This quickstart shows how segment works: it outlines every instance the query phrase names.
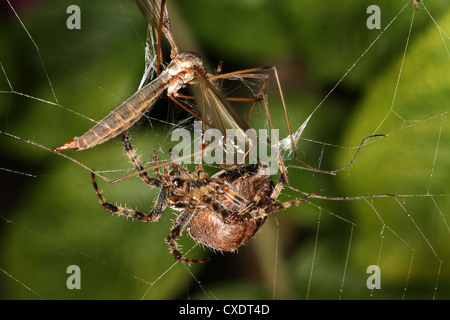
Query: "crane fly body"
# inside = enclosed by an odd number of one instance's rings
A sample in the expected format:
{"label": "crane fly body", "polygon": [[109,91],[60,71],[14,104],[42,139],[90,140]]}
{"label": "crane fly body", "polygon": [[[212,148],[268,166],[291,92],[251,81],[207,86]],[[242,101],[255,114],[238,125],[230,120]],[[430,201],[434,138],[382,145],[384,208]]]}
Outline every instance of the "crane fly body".
{"label": "crane fly body", "polygon": [[[180,53],[173,36],[170,26],[169,18],[165,1],[153,0],[136,0],[137,5],[150,26],[157,31],[158,50],[157,55],[158,61],[157,66],[159,70],[161,52],[160,48],[161,34],[165,35],[171,47],[171,61],[163,71],[152,81],[120,104],[84,134],[74,138],[53,150],[55,151],[70,150],[85,150],[107,141],[126,131],[138,121],[146,112],[150,111],[159,97],[166,91],[169,98],[198,119],[203,121],[203,130],[210,129],[219,129],[225,138],[227,129],[235,130],[245,141],[246,150],[251,148],[253,144],[250,138],[244,133],[248,128],[246,123],[216,88],[211,78],[226,78],[228,75],[215,76],[209,75],[203,67],[203,62],[198,54],[191,52],[184,52]],[[198,82],[203,102],[202,107],[194,106],[196,112],[192,111],[176,99],[179,95],[179,89],[194,82]],[[233,141],[225,141],[232,145],[237,152],[244,153],[244,158],[248,160],[248,154],[234,146]],[[233,170],[242,164],[236,165],[221,165],[223,169]],[[244,72],[237,72],[244,78]],[[256,98],[252,101],[261,100]]]}
{"label": "crane fly body", "polygon": [[84,150],[95,146],[115,137],[129,128],[137,122],[144,114],[150,110],[160,95],[166,90],[169,96],[176,95],[178,91],[187,83],[193,80],[197,70],[197,74],[205,72],[202,66],[203,62],[197,54],[190,52],[185,52],[178,54],[169,64],[166,69],[161,72],[158,77],[132,95],[132,96],[123,102],[102,119],[82,136],[76,137],[55,149],[55,151],[70,150]]}

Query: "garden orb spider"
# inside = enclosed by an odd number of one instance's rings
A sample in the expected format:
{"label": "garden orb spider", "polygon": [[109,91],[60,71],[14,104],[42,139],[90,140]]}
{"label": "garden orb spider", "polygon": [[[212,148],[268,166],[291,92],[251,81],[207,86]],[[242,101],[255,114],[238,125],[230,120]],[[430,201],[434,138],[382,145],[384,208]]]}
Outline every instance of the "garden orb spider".
{"label": "garden orb spider", "polygon": [[[274,184],[268,170],[267,166],[261,164],[249,165],[228,171],[223,170],[210,177],[203,169],[201,165],[197,165],[195,172],[175,163],[171,164],[171,171],[165,165],[162,174],[157,166],[155,169],[155,178],[151,178],[144,169],[130,142],[128,136],[124,133],[122,141],[127,154],[142,180],[150,187],[160,187],[161,191],[150,214],[144,214],[138,211],[119,206],[112,205],[105,200],[98,188],[94,173],[91,173],[93,186],[101,204],[107,211],[145,222],[152,222],[157,221],[167,207],[181,211],[176,220],[166,240],[169,246],[169,250],[177,261],[189,263],[202,263],[210,259],[190,259],[183,256],[177,244],[177,239],[185,229],[195,241],[218,251],[233,252],[248,241],[259,229],[264,223],[269,214],[297,205],[319,194],[321,190],[298,199],[281,203],[275,203],[286,182],[285,174],[281,174],[278,184]],[[157,165],[157,151],[153,152],[153,166]]]}

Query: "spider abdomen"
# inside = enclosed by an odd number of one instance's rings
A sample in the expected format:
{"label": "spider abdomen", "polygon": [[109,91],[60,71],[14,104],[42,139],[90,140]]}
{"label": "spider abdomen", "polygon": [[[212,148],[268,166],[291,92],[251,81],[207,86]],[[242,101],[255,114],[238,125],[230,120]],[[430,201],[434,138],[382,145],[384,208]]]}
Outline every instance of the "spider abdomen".
{"label": "spider abdomen", "polygon": [[[247,219],[245,216],[249,214],[254,208],[263,208],[271,203],[270,196],[273,190],[273,183],[271,177],[263,173],[264,168],[256,166],[254,167],[245,167],[232,172],[228,171],[223,171],[214,176],[211,180],[222,181],[222,190],[224,191],[219,193],[213,204],[209,207],[197,210],[189,222],[187,229],[192,238],[196,241],[208,247],[218,250],[230,252],[234,251],[249,240],[259,229],[266,220],[266,216]],[[222,208],[229,216],[223,216],[218,208]]]}
{"label": "spider abdomen", "polygon": [[213,211],[209,209],[204,209],[197,212],[197,214],[192,217],[187,229],[190,235],[195,241],[213,249],[223,251],[232,252],[245,243],[255,234],[265,221],[265,217],[255,220],[250,220],[239,222],[224,222],[222,218]]}

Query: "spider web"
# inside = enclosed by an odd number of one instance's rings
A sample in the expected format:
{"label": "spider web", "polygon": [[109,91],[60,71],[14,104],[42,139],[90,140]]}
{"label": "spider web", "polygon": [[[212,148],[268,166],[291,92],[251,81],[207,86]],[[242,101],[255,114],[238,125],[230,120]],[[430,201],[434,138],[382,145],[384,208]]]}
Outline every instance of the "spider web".
{"label": "spider web", "polygon": [[[236,254],[214,253],[197,245],[187,236],[182,236],[183,253],[188,257],[212,257],[208,264],[189,266],[175,263],[164,242],[175,216],[168,211],[155,224],[145,224],[106,215],[98,202],[89,180],[89,172],[67,160],[24,142],[1,136],[0,267],[1,299],[108,299],[224,299],[229,298],[272,299],[444,299],[449,297],[450,192],[448,188],[448,159],[450,140],[448,120],[450,41],[449,5],[425,1],[416,12],[407,0],[380,4],[383,21],[380,30],[368,30],[365,25],[367,3],[355,5],[361,20],[354,23],[367,36],[361,41],[346,33],[339,44],[329,37],[348,13],[335,4],[321,12],[312,5],[286,2],[276,10],[267,10],[268,2],[243,2],[241,9],[245,14],[254,13],[265,21],[280,21],[274,32],[290,28],[293,21],[299,30],[311,27],[324,46],[307,52],[308,39],[275,43],[280,51],[261,50],[261,57],[245,62],[246,44],[226,50],[226,33],[246,35],[249,25],[240,26],[239,14],[221,39],[208,48],[208,34],[189,22],[199,20],[192,9],[182,18],[170,1],[169,6],[175,36],[181,49],[200,50],[188,37],[203,39],[206,56],[220,57],[229,71],[260,65],[277,65],[293,131],[308,119],[297,145],[298,155],[307,163],[324,170],[339,168],[351,160],[363,138],[373,134],[386,134],[384,138],[369,139],[351,167],[333,176],[289,168],[291,186],[306,192],[314,192],[323,187],[323,196],[361,196],[378,193],[401,195],[407,203],[395,198],[371,198],[354,201],[328,201],[315,199],[298,207],[274,214],[251,241]],[[24,5],[19,1],[3,1],[1,9],[4,16],[0,30],[0,130],[53,148],[82,132],[138,88],[144,69],[144,52],[147,37],[145,23],[132,1],[71,1],[81,8],[81,30],[66,29],[67,3],[43,1]],[[171,130],[180,125],[176,109],[163,109],[167,101],[163,97],[160,107],[131,131],[131,138],[142,160],[149,165],[154,148],[167,158]],[[67,154],[113,179],[133,172],[118,138],[90,150]],[[148,212],[155,201],[157,190],[150,190],[138,178],[131,178],[114,185],[98,182],[107,200]],[[276,88],[272,86],[269,93],[269,105],[275,126],[283,138],[288,134]],[[81,289],[67,289],[67,266],[78,265],[81,271]],[[367,289],[367,268],[372,265],[380,266],[381,289]],[[191,7],[207,6],[201,12],[209,29],[214,30],[207,5],[195,0]],[[334,17],[326,28],[314,19],[321,13]],[[299,197],[298,193],[286,189],[279,200],[284,201]],[[292,20],[282,14],[295,16],[301,9],[307,12],[302,20]],[[215,11],[214,19],[221,20],[222,16]],[[288,165],[296,162],[285,155]]]}

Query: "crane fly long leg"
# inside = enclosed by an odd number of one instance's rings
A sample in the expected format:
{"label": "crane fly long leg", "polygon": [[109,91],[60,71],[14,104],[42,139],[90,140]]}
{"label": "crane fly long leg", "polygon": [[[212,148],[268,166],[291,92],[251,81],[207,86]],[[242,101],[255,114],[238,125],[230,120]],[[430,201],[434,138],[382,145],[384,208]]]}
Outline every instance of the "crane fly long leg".
{"label": "crane fly long leg", "polygon": [[267,78],[262,85],[260,90],[255,99],[259,99],[262,101],[257,101],[255,100],[251,107],[249,112],[245,121],[246,123],[248,122],[251,115],[256,105],[256,102],[262,102],[263,100],[264,99],[258,97],[262,94],[262,93],[265,87],[267,86],[269,78]]}
{"label": "crane fly long leg", "polygon": [[[248,102],[262,102],[262,98],[256,98],[236,97],[224,97],[225,100],[229,101]],[[197,98],[193,96],[189,96],[178,93],[177,92],[176,97],[185,99],[192,100],[197,99]],[[199,120],[201,118],[197,116]],[[247,118],[246,123],[248,119],[249,118]],[[186,111],[190,112],[187,110],[186,110]]]}
{"label": "crane fly long leg", "polygon": [[[184,110],[188,112],[190,114],[196,118],[201,121],[202,120],[201,117],[196,114],[190,110],[180,102],[176,99],[174,95],[170,95],[169,98],[173,101]],[[178,93],[177,96],[178,97],[179,97]]]}
{"label": "crane fly long leg", "polygon": [[265,71],[275,67],[255,67],[257,68],[252,68],[234,71],[226,73],[214,75],[208,75],[208,80],[213,80],[227,78],[264,78],[264,79],[268,77],[268,75],[262,74],[257,74],[253,73],[256,72]]}
{"label": "crane fly long leg", "polygon": [[160,12],[158,28],[157,29],[157,40],[158,44],[157,53],[157,73],[159,76],[160,72],[160,68],[163,62],[163,60],[161,46],[162,33],[163,19],[165,7],[165,1],[163,0],[161,2],[161,8]]}

